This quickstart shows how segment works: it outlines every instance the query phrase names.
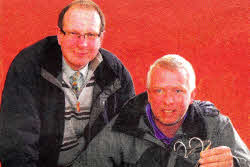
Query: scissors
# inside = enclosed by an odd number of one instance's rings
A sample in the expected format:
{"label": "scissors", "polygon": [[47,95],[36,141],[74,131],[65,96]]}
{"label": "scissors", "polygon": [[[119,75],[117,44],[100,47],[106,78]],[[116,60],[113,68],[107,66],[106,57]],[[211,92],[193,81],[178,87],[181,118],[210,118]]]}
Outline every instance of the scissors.
{"label": "scissors", "polygon": [[[178,153],[178,152],[182,146],[184,149],[184,158],[188,158],[188,156],[194,152],[197,148],[201,146],[201,151],[204,151],[209,149],[211,145],[211,141],[209,140],[202,141],[201,139],[197,137],[194,137],[190,139],[188,143],[188,147],[191,149],[188,153],[186,145],[181,141],[179,139],[174,145],[174,151]],[[195,140],[197,140],[200,144],[195,145],[197,146],[192,147],[191,143],[193,143],[191,142]],[[199,162],[197,162],[195,166],[196,167],[200,166],[199,165]],[[178,149],[176,148],[177,144],[178,144],[182,145],[178,147]],[[204,145],[207,144],[207,145],[204,149]]]}

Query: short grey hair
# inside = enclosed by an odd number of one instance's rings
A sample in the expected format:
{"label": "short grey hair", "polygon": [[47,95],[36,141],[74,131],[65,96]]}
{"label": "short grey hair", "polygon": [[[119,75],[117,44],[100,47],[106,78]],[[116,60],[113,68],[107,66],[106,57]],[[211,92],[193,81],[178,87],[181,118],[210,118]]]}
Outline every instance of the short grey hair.
{"label": "short grey hair", "polygon": [[180,56],[175,54],[168,54],[158,59],[151,65],[149,70],[147,74],[147,88],[149,88],[151,79],[151,75],[152,71],[155,67],[159,67],[164,68],[171,70],[175,70],[182,69],[186,70],[186,71],[190,77],[189,78],[189,86],[191,91],[193,91],[195,89],[196,85],[196,78],[194,70],[191,64],[187,60]]}

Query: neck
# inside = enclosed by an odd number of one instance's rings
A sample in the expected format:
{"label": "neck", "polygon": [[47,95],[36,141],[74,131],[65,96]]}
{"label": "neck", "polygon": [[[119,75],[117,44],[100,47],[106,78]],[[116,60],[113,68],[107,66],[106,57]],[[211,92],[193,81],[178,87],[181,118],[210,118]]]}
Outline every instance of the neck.
{"label": "neck", "polygon": [[155,122],[157,126],[163,134],[169,138],[173,138],[175,135],[180,126],[182,125],[183,121],[184,120],[182,120],[176,124],[169,126],[168,126],[164,124],[163,124],[157,120],[155,120]]}
{"label": "neck", "polygon": [[88,63],[83,65],[79,65],[79,66],[71,64],[66,61],[67,65],[73,70],[75,71],[79,71],[85,67]]}

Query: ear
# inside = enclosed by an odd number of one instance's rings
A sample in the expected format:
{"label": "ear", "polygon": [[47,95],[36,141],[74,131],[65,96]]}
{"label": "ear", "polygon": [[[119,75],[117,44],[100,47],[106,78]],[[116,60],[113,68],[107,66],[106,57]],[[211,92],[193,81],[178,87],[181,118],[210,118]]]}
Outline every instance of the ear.
{"label": "ear", "polygon": [[57,34],[58,44],[61,45],[63,37],[64,37],[64,35],[60,28],[58,26],[56,30]]}
{"label": "ear", "polygon": [[192,104],[195,98],[197,89],[196,88],[192,91],[190,99],[190,104]]}
{"label": "ear", "polygon": [[103,31],[100,35],[100,40],[101,44],[102,44],[104,37],[105,31]]}
{"label": "ear", "polygon": [[147,89],[148,101],[150,104],[151,100],[151,95],[149,91],[149,89]]}

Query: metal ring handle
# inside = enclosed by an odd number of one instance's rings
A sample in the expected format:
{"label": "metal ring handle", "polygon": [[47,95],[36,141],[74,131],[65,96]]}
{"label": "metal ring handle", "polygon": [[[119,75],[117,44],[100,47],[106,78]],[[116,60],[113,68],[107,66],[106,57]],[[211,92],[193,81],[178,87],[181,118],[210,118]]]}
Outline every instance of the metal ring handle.
{"label": "metal ring handle", "polygon": [[185,151],[184,158],[187,158],[187,149],[183,142],[179,141],[177,141],[174,145],[174,151],[176,152],[177,151],[176,148],[176,144],[178,144],[178,143],[182,145],[183,146]]}
{"label": "metal ring handle", "polygon": [[202,147],[202,152],[204,149],[204,145],[203,141],[199,138],[198,137],[194,137],[190,139],[189,142],[189,148],[191,148],[191,141],[195,139],[199,141],[200,142]]}

